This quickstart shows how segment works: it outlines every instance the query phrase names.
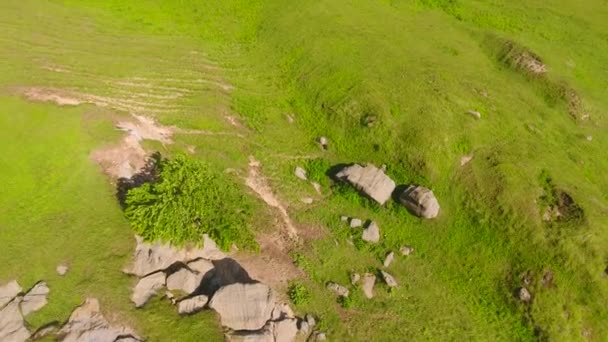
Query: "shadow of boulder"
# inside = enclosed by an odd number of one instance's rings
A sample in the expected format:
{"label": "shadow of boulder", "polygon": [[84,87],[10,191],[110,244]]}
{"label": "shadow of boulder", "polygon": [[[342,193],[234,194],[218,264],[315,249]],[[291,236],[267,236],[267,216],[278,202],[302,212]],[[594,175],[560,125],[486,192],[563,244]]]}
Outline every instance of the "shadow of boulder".
{"label": "shadow of boulder", "polygon": [[224,286],[236,283],[258,283],[250,277],[248,273],[238,262],[231,258],[224,258],[224,259],[212,261],[214,268],[206,273],[203,278],[199,287],[195,292],[196,296],[202,294],[210,298],[220,288]]}

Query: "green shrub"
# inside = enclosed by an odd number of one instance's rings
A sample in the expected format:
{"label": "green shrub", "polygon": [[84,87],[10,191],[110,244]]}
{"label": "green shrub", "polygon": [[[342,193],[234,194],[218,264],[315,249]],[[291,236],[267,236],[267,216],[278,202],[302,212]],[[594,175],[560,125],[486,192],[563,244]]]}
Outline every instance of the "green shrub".
{"label": "green shrub", "polygon": [[344,309],[350,308],[353,306],[354,302],[353,298],[349,296],[341,296],[338,298],[338,302]]}
{"label": "green shrub", "polygon": [[310,293],[303,283],[296,282],[291,284],[289,288],[288,293],[290,299],[295,305],[299,305],[304,304],[308,302],[310,298]]}
{"label": "green shrub", "polygon": [[252,214],[251,201],[236,183],[219,171],[214,169],[209,164],[179,154],[175,159],[159,159],[158,164],[158,181],[149,182],[128,191],[125,203],[125,213],[135,231],[147,240],[157,240],[168,241],[179,245],[190,242],[197,243],[201,241],[203,234],[207,234],[218,243],[220,247],[226,250],[234,243],[243,247],[255,247],[255,242],[247,224]]}

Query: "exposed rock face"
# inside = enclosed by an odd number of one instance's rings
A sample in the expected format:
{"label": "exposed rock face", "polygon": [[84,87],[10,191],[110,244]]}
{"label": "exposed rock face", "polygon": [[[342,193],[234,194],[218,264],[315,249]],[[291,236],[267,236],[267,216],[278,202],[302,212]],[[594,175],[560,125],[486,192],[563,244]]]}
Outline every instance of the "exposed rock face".
{"label": "exposed rock face", "polygon": [[432,191],[428,188],[412,185],[405,189],[405,190],[399,197],[400,202],[412,213],[417,216],[429,219],[435,218],[439,213],[440,207],[438,202]]}
{"label": "exposed rock face", "polygon": [[374,222],[372,220],[368,226],[363,232],[362,237],[363,240],[371,243],[375,243],[379,242],[380,237],[380,233],[378,225]]}
{"label": "exposed rock face", "polygon": [[214,295],[208,305],[216,311],[217,311],[221,318],[221,324],[234,330],[260,330],[270,318],[273,309],[275,305],[275,294],[267,285],[259,283],[253,284],[244,284],[237,283],[221,287]]}
{"label": "exposed rock face", "polygon": [[297,323],[297,319],[285,319],[283,320],[269,323],[271,331],[273,331],[274,341],[277,342],[290,342],[295,341],[296,336],[298,332]]}
{"label": "exposed rock face", "polygon": [[124,270],[125,273],[142,277],[154,272],[167,269],[174,264],[180,262],[185,263],[189,261],[201,258],[209,260],[217,260],[225,258],[225,254],[218,249],[216,243],[205,234],[204,237],[204,247],[201,249],[178,249],[167,243],[164,244],[159,242],[153,244],[145,243],[141,237],[136,236],[137,245],[135,251],[132,265]]}
{"label": "exposed rock face", "polygon": [[271,315],[271,320],[275,321],[287,318],[295,318],[295,316],[291,308],[287,304],[283,303],[277,303],[274,308]]}
{"label": "exposed rock face", "polygon": [[66,342],[76,342],[83,341],[94,342],[115,341],[120,340],[125,342],[129,337],[131,341],[140,341],[141,339],[133,330],[127,327],[119,326],[112,326],[101,313],[99,303],[95,298],[88,298],[82,305],[73,311],[68,321],[59,332],[59,340]]}
{"label": "exposed rock face", "polygon": [[394,277],[388,273],[384,271],[381,271],[381,273],[386,284],[390,287],[397,287],[398,285],[398,284]]}
{"label": "exposed rock face", "polygon": [[395,182],[391,179],[380,169],[375,166],[370,164],[364,167],[355,163],[354,165],[346,167],[337,174],[336,177],[347,181],[381,205],[383,205],[390,197],[396,186]]}
{"label": "exposed rock face", "polygon": [[393,262],[394,258],[394,252],[391,252],[387,254],[383,263],[384,267],[389,267],[392,262]]}
{"label": "exposed rock face", "polygon": [[0,310],[0,341],[8,341],[21,342],[25,341],[30,337],[30,333],[26,327],[23,317],[20,311],[19,305],[21,300],[18,296],[17,298],[12,298],[10,302]]}
{"label": "exposed rock face", "polygon": [[349,290],[345,287],[336,283],[332,282],[330,282],[327,284],[327,288],[334,293],[339,296],[346,297],[349,295]]}
{"label": "exposed rock face", "polygon": [[267,329],[264,329],[260,331],[250,331],[230,332],[226,334],[226,340],[230,342],[273,342],[275,341],[274,337],[273,332]]}
{"label": "exposed rock face", "polygon": [[208,301],[208,297],[204,295],[200,295],[189,298],[183,300],[178,303],[178,314],[190,314],[202,310]]}
{"label": "exposed rock face", "polygon": [[375,284],[376,278],[376,276],[370,273],[367,273],[363,275],[362,282],[362,289],[365,296],[369,299],[370,299],[374,297],[373,289]]}
{"label": "exposed rock face", "polygon": [[40,282],[35,284],[33,288],[23,297],[21,304],[21,311],[24,317],[31,313],[39,310],[47,304],[47,297],[50,290],[45,282]]}
{"label": "exposed rock face", "polygon": [[186,268],[182,268],[177,271],[171,274],[167,278],[167,284],[166,282],[167,289],[171,291],[178,290],[183,292],[189,294],[195,291],[201,283],[204,274],[197,273],[193,272]]}
{"label": "exposed rock face", "polygon": [[136,307],[141,307],[152,297],[156,295],[157,291],[163,288],[165,284],[166,278],[164,272],[157,272],[150,275],[140,279],[134,289],[131,297],[131,301],[135,304]]}
{"label": "exposed rock face", "polygon": [[14,280],[13,280],[8,283],[2,286],[0,286],[0,308],[1,308],[8,303],[20,293],[21,293],[22,289],[20,285]]}

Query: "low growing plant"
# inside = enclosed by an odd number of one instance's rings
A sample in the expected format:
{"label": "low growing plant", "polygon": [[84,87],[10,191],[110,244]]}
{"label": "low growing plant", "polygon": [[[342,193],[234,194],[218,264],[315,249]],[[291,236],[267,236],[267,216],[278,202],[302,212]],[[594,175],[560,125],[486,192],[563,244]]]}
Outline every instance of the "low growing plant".
{"label": "low growing plant", "polygon": [[304,304],[308,302],[310,298],[310,293],[304,284],[298,282],[294,282],[289,286],[288,294],[290,299],[295,305],[299,305]]}

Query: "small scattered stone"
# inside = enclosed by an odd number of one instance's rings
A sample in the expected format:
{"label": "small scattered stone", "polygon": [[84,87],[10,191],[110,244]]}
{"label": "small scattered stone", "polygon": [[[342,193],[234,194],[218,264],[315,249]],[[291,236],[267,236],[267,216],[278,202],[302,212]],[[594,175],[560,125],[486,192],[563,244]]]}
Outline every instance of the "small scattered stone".
{"label": "small scattered stone", "polygon": [[466,112],[471,115],[477,119],[480,119],[481,118],[481,114],[478,111],[470,110]]}
{"label": "small scattered stone", "polygon": [[525,287],[521,287],[517,292],[517,293],[519,300],[525,303],[526,303],[530,302],[532,298],[530,293]]}
{"label": "small scattered stone", "polygon": [[47,304],[47,297],[50,291],[45,281],[41,281],[34,286],[23,298],[21,305],[21,311],[24,317],[31,313],[39,310]]}
{"label": "small scattered stone", "polygon": [[393,261],[394,259],[394,252],[390,251],[392,252],[388,253],[383,263],[384,267],[388,268]]}
{"label": "small scattered stone", "polygon": [[590,135],[586,137],[587,142],[588,141],[592,141],[593,139],[594,138]]}
{"label": "small scattered stone", "polygon": [[303,320],[300,320],[298,329],[301,334],[305,336],[309,334],[311,329],[310,325],[307,321]]}
{"label": "small scattered stone", "polygon": [[358,283],[361,277],[358,273],[352,273],[351,276],[351,284],[354,285]]}
{"label": "small scattered stone", "polygon": [[463,166],[467,164],[473,159],[473,155],[468,155],[461,157],[460,162],[460,166]]}
{"label": "small scattered stone", "polygon": [[322,194],[321,189],[321,185],[319,183],[315,182],[311,182],[312,185],[315,190],[318,194]]}
{"label": "small scattered stone", "polygon": [[543,287],[548,288],[550,288],[554,286],[554,274],[551,270],[547,270],[544,274],[542,279],[542,283]]}
{"label": "small scattered stone", "polygon": [[324,150],[327,150],[328,146],[328,139],[326,137],[322,136],[320,136],[318,141],[320,145],[321,145]]}
{"label": "small scattered stone", "polygon": [[398,284],[394,277],[388,273],[384,271],[381,271],[381,273],[386,284],[390,287],[397,287],[398,285]]}
{"label": "small scattered stone", "polygon": [[315,339],[317,341],[326,341],[327,339],[326,334],[322,332],[320,332],[316,334]]}
{"label": "small scattered stone", "polygon": [[346,297],[349,295],[349,290],[345,287],[336,283],[332,282],[330,282],[327,284],[327,288],[334,293],[339,296]]}
{"label": "small scattered stone", "polygon": [[165,293],[165,297],[170,300],[173,305],[174,305],[178,302],[177,301],[174,294],[170,291],[166,291]]}
{"label": "small scattered stone", "polygon": [[294,173],[296,177],[300,179],[305,181],[309,178],[307,178],[307,173],[303,168],[298,166],[297,168],[296,166]]}
{"label": "small scattered stone", "polygon": [[363,240],[372,243],[376,243],[378,242],[380,238],[380,234],[378,225],[377,225],[373,220],[363,232],[362,237]]}
{"label": "small scattered stone", "polygon": [[341,216],[341,221],[343,222],[347,222],[349,219],[349,217],[347,216]]}
{"label": "small scattered stone", "polygon": [[411,255],[414,251],[414,248],[410,246],[404,246],[400,248],[400,251],[402,255],[407,256]]}
{"label": "small scattered stone", "polygon": [[316,324],[316,320],[313,315],[309,314],[306,314],[305,318],[310,327],[314,327]]}
{"label": "small scattered stone", "polygon": [[307,197],[305,197],[300,199],[301,201],[302,202],[306,204],[312,204],[314,202],[313,198]]}
{"label": "small scattered stone", "polygon": [[286,118],[289,124],[295,123],[293,122],[295,121],[293,115],[289,114],[286,114]]}
{"label": "small scattered stone", "polygon": [[61,264],[56,267],[56,271],[58,275],[63,276],[66,274],[67,274],[69,268],[68,267],[66,264]]}
{"label": "small scattered stone", "polygon": [[208,301],[208,297],[204,295],[199,295],[189,298],[183,300],[178,303],[178,314],[190,314],[199,311],[204,308]]}
{"label": "small scattered stone", "polygon": [[351,228],[354,228],[361,227],[363,223],[361,219],[355,218],[351,218],[349,224]]}
{"label": "small scattered stone", "polygon": [[367,273],[363,275],[362,282],[362,289],[365,296],[369,299],[373,298],[374,296],[373,289],[375,285],[376,277],[376,276],[370,273]]}

